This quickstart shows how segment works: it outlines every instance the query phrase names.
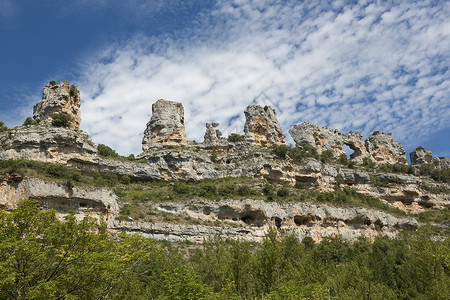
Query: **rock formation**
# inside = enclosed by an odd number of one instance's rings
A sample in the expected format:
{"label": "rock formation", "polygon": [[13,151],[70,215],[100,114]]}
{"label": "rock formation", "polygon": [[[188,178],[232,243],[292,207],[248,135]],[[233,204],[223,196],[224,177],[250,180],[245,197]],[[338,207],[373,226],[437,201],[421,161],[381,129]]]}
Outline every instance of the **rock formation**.
{"label": "rock formation", "polygon": [[393,140],[391,133],[386,133],[376,131],[367,138],[365,144],[369,156],[376,164],[382,164],[386,163],[391,164],[407,164],[407,160],[404,149],[401,144]]}
{"label": "rock formation", "polygon": [[75,211],[77,217],[81,218],[85,216],[84,211],[89,210],[96,216],[108,220],[116,216],[120,210],[117,201],[117,197],[111,188],[88,187],[70,187],[63,183],[49,182],[35,178],[28,178],[17,175],[18,176],[0,176],[0,207],[11,209],[15,208],[18,201],[24,199],[38,200],[43,208],[48,209],[52,208],[57,210],[62,215],[67,214],[71,211]]}
{"label": "rock formation", "polygon": [[186,144],[184,121],[184,109],[181,103],[160,99],[152,105],[152,115],[151,119],[147,124],[142,143],[142,148],[144,153],[152,147],[157,146],[179,145]]}
{"label": "rock formation", "polygon": [[25,159],[62,164],[66,164],[70,161],[77,161],[91,164],[96,162],[97,158],[97,150],[94,143],[89,139],[88,135],[80,130],[73,130],[69,128],[49,127],[40,125],[28,127],[24,126],[12,129],[8,132],[0,134],[0,159],[4,160],[11,159]]}
{"label": "rock formation", "polygon": [[349,146],[354,152],[351,156],[351,158],[358,162],[362,161],[363,157],[367,156],[365,147],[361,140],[362,136],[359,132],[351,133],[347,135],[341,133],[336,130],[326,127],[321,128],[314,124],[306,122],[301,123],[301,124],[293,126],[289,131],[297,146],[301,146],[304,143],[308,144],[316,148],[320,154],[324,151],[329,150],[333,151],[334,158],[336,158],[345,153],[343,150],[343,145]]}
{"label": "rock formation", "polygon": [[111,221],[109,227],[129,232],[141,231],[144,236],[156,239],[167,239],[173,241],[189,240],[194,242],[198,242],[218,236],[231,239],[261,242],[267,229],[270,225],[294,234],[302,240],[305,236],[310,236],[317,242],[328,236],[339,235],[349,241],[354,241],[359,237],[365,237],[372,240],[379,235],[386,235],[392,238],[402,229],[414,230],[418,224],[414,218],[398,218],[380,211],[364,208],[342,208],[324,204],[319,205],[310,203],[285,203],[267,202],[260,200],[245,199],[247,200],[198,201],[153,203],[154,210],[176,215],[187,216],[194,219],[206,221],[225,221],[235,225],[231,227],[158,223],[137,223]]}
{"label": "rock formation", "polygon": [[432,152],[431,150],[427,150],[421,147],[419,147],[414,150],[414,151],[410,153],[411,164],[430,164],[432,161],[433,155],[432,157]]}
{"label": "rock formation", "polygon": [[450,168],[450,158],[440,157],[433,157],[432,155],[432,151],[430,150],[425,149],[422,147],[417,147],[414,151],[410,153],[411,164],[431,164],[435,167],[439,169],[446,169]]}
{"label": "rock formation", "polygon": [[219,141],[215,127],[213,127],[210,123],[206,123],[206,131],[204,137],[204,141],[205,145],[210,146],[217,146],[219,142]]}
{"label": "rock formation", "polygon": [[50,125],[52,122],[52,115],[56,113],[66,113],[72,118],[71,125],[78,129],[81,121],[80,112],[80,93],[78,89],[75,85],[69,86],[68,81],[62,81],[61,83],[52,85],[53,84],[47,84],[43,89],[42,100],[33,107],[33,118],[41,124]]}
{"label": "rock formation", "polygon": [[275,110],[268,106],[262,107],[258,105],[249,105],[245,111],[246,123],[245,121],[244,130],[246,140],[256,145],[264,145],[268,146],[284,144],[285,137],[277,120]]}

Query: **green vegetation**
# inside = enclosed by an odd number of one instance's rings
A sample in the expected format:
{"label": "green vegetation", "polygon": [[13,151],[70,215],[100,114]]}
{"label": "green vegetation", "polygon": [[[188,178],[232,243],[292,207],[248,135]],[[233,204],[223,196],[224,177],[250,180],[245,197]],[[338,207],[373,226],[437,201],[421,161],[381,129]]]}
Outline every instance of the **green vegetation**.
{"label": "green vegetation", "polygon": [[300,164],[307,158],[312,158],[319,159],[319,155],[317,152],[316,148],[306,143],[304,143],[296,147],[290,147],[286,145],[275,145],[272,150],[274,154],[281,158],[288,156],[292,159],[294,163]]}
{"label": "green vegetation", "polygon": [[362,238],[351,244],[338,237],[326,237],[317,245],[310,236],[300,241],[293,235],[271,229],[266,234],[262,243],[255,243],[216,239],[195,245],[188,241],[176,244],[165,241],[157,243],[135,235],[120,235],[115,238],[108,237],[104,226],[89,218],[77,223],[74,216],[67,216],[64,221],[57,220],[54,210],[38,211],[36,202],[24,201],[12,213],[0,212],[0,268],[2,272],[0,279],[0,298],[7,299],[236,299],[449,299],[450,283],[448,257],[450,250],[450,239],[440,241],[432,238],[434,233],[431,227],[420,227],[417,233],[404,234],[398,239],[379,237],[372,243]]}
{"label": "green vegetation", "polygon": [[334,155],[332,150],[324,150],[320,156],[320,158],[321,162],[325,163],[329,163],[333,161],[334,161]]}
{"label": "green vegetation", "polygon": [[74,96],[75,95],[77,91],[77,88],[73,83],[70,87],[69,94],[70,92],[70,96]]}
{"label": "green vegetation", "polygon": [[231,133],[230,135],[229,133],[228,139],[227,137],[228,142],[236,143],[237,142],[241,142],[245,141],[245,137],[246,136],[235,133]]}
{"label": "green vegetation", "polygon": [[55,86],[56,84],[56,82],[52,80],[52,81],[49,82],[50,87],[51,86]]}
{"label": "green vegetation", "polygon": [[56,113],[52,115],[52,125],[58,127],[66,127],[70,126],[71,122],[73,121],[72,117],[68,114],[63,112],[59,113]]}
{"label": "green vegetation", "polygon": [[379,166],[379,170],[386,173],[398,173],[411,174],[415,174],[415,169],[413,166],[401,164],[383,164]]}
{"label": "green vegetation", "polygon": [[109,147],[109,146],[102,144],[98,144],[97,148],[98,152],[98,155],[103,157],[106,158],[118,158],[119,156],[116,151]]}
{"label": "green vegetation", "polygon": [[137,275],[135,267],[144,262],[157,253],[158,249],[152,241],[138,236],[131,236],[121,235],[115,239],[109,238],[104,225],[98,225],[97,220],[87,217],[78,223],[73,215],[66,216],[62,222],[57,218],[55,210],[39,211],[37,202],[25,200],[19,203],[18,208],[9,213],[0,210],[0,269],[3,273],[0,277],[0,299],[94,299],[105,298],[115,289],[122,285],[122,281],[128,281]]}
{"label": "green vegetation", "polygon": [[30,117],[27,117],[22,126],[38,125],[38,122],[34,120]]}
{"label": "green vegetation", "polygon": [[418,214],[413,215],[418,220],[416,221],[427,223],[429,224],[436,223],[448,222],[450,219],[450,210],[449,208],[446,208],[442,209],[434,209],[428,210]]}
{"label": "green vegetation", "polygon": [[0,133],[2,132],[6,132],[8,129],[8,127],[4,125],[4,122],[0,121]]}
{"label": "green vegetation", "polygon": [[450,190],[444,186],[436,185],[429,185],[423,182],[422,182],[420,186],[420,188],[426,191],[436,194],[444,193],[445,194],[450,194]]}

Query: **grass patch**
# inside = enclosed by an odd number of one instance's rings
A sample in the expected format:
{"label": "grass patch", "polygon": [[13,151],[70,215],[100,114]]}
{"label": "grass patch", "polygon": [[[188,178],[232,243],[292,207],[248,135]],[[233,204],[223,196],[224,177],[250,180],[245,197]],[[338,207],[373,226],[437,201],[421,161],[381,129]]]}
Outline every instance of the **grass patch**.
{"label": "grass patch", "polygon": [[449,208],[446,208],[442,209],[433,209],[417,214],[412,215],[415,217],[417,221],[424,223],[442,223],[450,220],[450,210]]}

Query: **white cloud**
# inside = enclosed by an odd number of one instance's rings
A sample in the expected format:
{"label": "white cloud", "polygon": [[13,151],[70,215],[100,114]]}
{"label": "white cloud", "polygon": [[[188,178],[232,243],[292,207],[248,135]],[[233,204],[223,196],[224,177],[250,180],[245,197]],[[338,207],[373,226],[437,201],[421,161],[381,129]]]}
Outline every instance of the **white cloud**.
{"label": "white cloud", "polygon": [[[123,154],[139,153],[142,134],[151,113],[151,104],[161,98],[182,102],[185,108],[186,135],[190,139],[203,140],[205,122],[218,121],[223,132],[228,127],[234,130],[242,125],[243,111],[261,92],[265,92],[279,110],[278,117],[286,134],[290,127],[303,121],[311,121],[321,126],[335,127],[345,132],[359,130],[365,135],[375,130],[392,131],[395,138],[406,145],[416,143],[433,131],[450,126],[450,69],[450,37],[448,33],[448,20],[450,16],[450,3],[427,1],[400,3],[390,7],[383,2],[347,5],[343,2],[329,5],[316,1],[261,2],[245,0],[223,3],[203,14],[204,20],[196,28],[159,40],[152,37],[139,36],[132,38],[124,45],[114,45],[89,61],[79,85],[82,91],[82,127],[98,142],[109,144]],[[230,118],[237,115],[242,117],[228,125]]]}

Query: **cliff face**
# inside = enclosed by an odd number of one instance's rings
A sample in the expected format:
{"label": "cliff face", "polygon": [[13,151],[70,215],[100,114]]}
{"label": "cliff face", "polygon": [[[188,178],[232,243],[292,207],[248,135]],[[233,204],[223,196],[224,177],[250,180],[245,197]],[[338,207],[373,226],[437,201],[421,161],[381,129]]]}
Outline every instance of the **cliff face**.
{"label": "cliff face", "polygon": [[[143,141],[143,152],[136,161],[119,160],[100,157],[94,144],[85,133],[79,130],[79,94],[78,89],[71,91],[66,81],[58,85],[44,87],[43,100],[34,106],[35,118],[40,121],[40,125],[22,126],[0,133],[0,160],[25,159],[66,165],[90,174],[97,172],[117,176],[127,175],[134,181],[145,181],[188,182],[229,177],[248,177],[261,180],[274,185],[294,186],[299,183],[304,189],[326,192],[350,188],[360,194],[378,198],[384,203],[410,213],[420,213],[431,208],[450,209],[450,186],[446,183],[438,183],[427,177],[402,174],[389,174],[376,168],[350,167],[333,162],[327,163],[311,158],[296,161],[288,156],[281,157],[268,147],[284,144],[284,137],[273,109],[269,107],[249,106],[246,111],[245,141],[231,142],[217,137],[215,127],[207,123],[204,143],[186,142],[184,128],[184,110],[181,103],[159,100],[152,105],[152,117],[147,127]],[[383,212],[365,208],[351,207],[342,208],[329,205],[297,201],[292,203],[269,203],[251,198],[246,200],[220,199],[214,202],[203,199],[193,199],[181,202],[169,202],[164,198],[154,203],[141,204],[163,212],[214,222],[230,222],[219,226],[156,222],[152,223],[120,222],[115,219],[121,205],[113,191],[106,188],[69,187],[66,183],[53,182],[11,174],[0,177],[0,206],[9,209],[13,208],[18,200],[29,198],[39,200],[43,208],[56,208],[62,215],[74,209],[80,218],[89,207],[98,217],[104,216],[111,228],[130,232],[136,230],[150,237],[177,240],[187,239],[197,241],[216,235],[259,242],[270,225],[291,231],[300,237],[308,235],[319,241],[325,236],[338,234],[351,241],[360,236],[372,238],[380,234],[395,236],[399,229],[415,229],[418,223],[410,218],[398,218]],[[330,149],[336,159],[343,154],[343,145],[347,145],[355,151],[351,158],[355,163],[361,163],[364,158],[370,158],[377,164],[407,164],[403,146],[393,140],[390,134],[375,132],[366,141],[364,145],[358,132],[346,135],[330,129],[305,122],[295,126],[289,131],[298,147],[308,144],[316,148],[319,154]],[[433,157],[431,151],[417,149],[411,156],[413,164],[429,164],[436,168],[448,168],[450,159]],[[65,112],[72,116],[74,124],[68,128],[51,127],[51,114]]]}
{"label": "cliff face", "polygon": [[64,183],[50,182],[35,178],[29,178],[16,175],[11,176],[4,176],[0,177],[0,207],[11,209],[15,208],[18,201],[24,199],[29,199],[38,200],[43,208],[48,209],[56,209],[62,215],[68,214],[70,211],[74,211],[77,217],[81,218],[87,214],[106,220],[112,219],[119,213],[119,207],[117,201],[117,197],[111,189],[107,188],[94,188],[70,187]]}
{"label": "cliff face", "polygon": [[67,113],[72,119],[71,126],[78,129],[81,121],[80,110],[80,93],[78,89],[75,85],[69,86],[68,81],[62,81],[61,83],[53,85],[49,84],[43,87],[42,100],[33,107],[33,116],[36,121],[43,125],[50,125],[52,122],[52,115],[56,113]]}

